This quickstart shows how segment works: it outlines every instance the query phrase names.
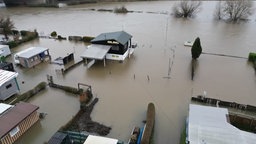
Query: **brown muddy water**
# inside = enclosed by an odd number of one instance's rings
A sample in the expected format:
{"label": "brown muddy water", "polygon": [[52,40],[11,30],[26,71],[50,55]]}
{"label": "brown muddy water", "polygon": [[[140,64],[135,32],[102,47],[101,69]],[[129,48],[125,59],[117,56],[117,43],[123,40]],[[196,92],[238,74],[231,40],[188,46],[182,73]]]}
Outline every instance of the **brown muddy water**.
{"label": "brown muddy water", "polygon": [[[251,20],[245,23],[235,24],[230,24],[220,21],[216,21],[212,18],[216,2],[203,2],[203,8],[196,18],[187,20],[173,18],[170,14],[174,2],[162,1],[160,2],[101,3],[96,4],[73,6],[62,8],[1,8],[0,14],[11,18],[15,23],[15,27],[20,30],[36,30],[41,34],[47,35],[53,31],[63,36],[78,35],[85,35],[96,36],[103,32],[107,32],[124,30],[133,35],[133,40],[137,41],[139,46],[132,57],[123,63],[108,60],[105,68],[102,63],[98,63],[87,69],[84,65],[80,65],[63,76],[58,73],[60,66],[47,63],[40,64],[33,69],[14,68],[20,73],[18,79],[22,93],[42,81],[46,81],[46,74],[54,76],[54,82],[76,87],[79,82],[92,85],[93,93],[99,100],[92,113],[92,119],[99,122],[112,127],[109,137],[128,141],[133,126],[142,126],[146,116],[147,103],[154,102],[156,110],[156,117],[154,138],[155,144],[179,144],[180,135],[185,123],[191,96],[195,96],[207,91],[207,96],[224,100],[247,104],[256,105],[256,76],[252,65],[244,59],[206,55],[200,55],[194,80],[191,82],[190,71],[191,56],[190,48],[183,46],[184,41],[193,40],[199,35],[204,52],[216,53],[247,57],[249,52],[255,51],[256,23],[255,15],[251,16]],[[29,102],[40,106],[39,112],[46,112],[48,116],[33,127],[16,143],[23,144],[39,144],[49,140],[49,138],[77,112],[79,108],[78,98],[73,95],[50,87]],[[76,61],[80,60],[80,55],[83,51],[86,44],[66,41],[58,41],[46,39],[39,39],[11,49],[13,53],[31,46],[41,46],[49,48],[53,59],[74,52]],[[123,5],[129,10],[142,11],[142,13],[117,14],[106,12],[90,11],[91,7],[97,9],[101,8],[112,9]],[[171,68],[170,79],[163,78],[168,75],[169,58],[173,64]]]}

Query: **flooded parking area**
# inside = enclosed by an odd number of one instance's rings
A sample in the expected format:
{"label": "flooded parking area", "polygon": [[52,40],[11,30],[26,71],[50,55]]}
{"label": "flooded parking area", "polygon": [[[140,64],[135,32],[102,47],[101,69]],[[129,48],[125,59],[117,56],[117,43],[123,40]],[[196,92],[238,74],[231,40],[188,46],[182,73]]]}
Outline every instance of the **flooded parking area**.
{"label": "flooded parking area", "polygon": [[[178,143],[180,138],[180,134],[184,126],[191,97],[202,94],[206,90],[208,97],[245,104],[256,105],[256,80],[254,68],[246,59],[249,53],[255,50],[255,15],[252,16],[252,20],[244,23],[232,24],[213,20],[213,13],[216,2],[204,2],[201,12],[194,19],[176,19],[170,14],[174,2],[164,1],[158,2],[104,3],[73,6],[58,9],[52,8],[0,8],[1,15],[8,16],[13,20],[18,30],[36,30],[42,34],[47,35],[54,31],[65,37],[74,35],[83,36],[96,36],[101,33],[125,30],[132,35],[132,39],[138,43],[138,47],[130,59],[126,59],[123,63],[116,61],[107,61],[105,68],[101,62],[94,64],[89,70],[82,63],[64,75],[59,72],[61,66],[47,62],[42,63],[34,68],[27,69],[15,66],[15,70],[19,73],[18,82],[22,93],[28,90],[42,81],[47,81],[46,75],[52,75],[55,83],[76,87],[78,83],[91,84],[94,96],[99,98],[99,102],[95,106],[91,116],[93,120],[112,128],[108,137],[116,138],[127,142],[134,126],[142,126],[146,116],[147,103],[154,102],[156,111],[156,117],[154,135],[154,140],[156,144]],[[46,117],[30,129],[17,143],[22,144],[46,143],[58,129],[72,118],[79,109],[79,99],[74,95],[49,87],[33,98],[30,103],[40,106],[39,112],[47,113]],[[38,46],[47,47],[53,59],[73,53],[76,62],[81,60],[80,56],[88,44],[80,42],[76,43],[66,40],[61,41],[50,39],[41,38],[10,49],[14,53],[32,46]],[[238,56],[245,58],[233,58],[202,54],[198,60],[194,81],[191,81],[191,53],[190,48],[183,45],[184,41],[193,40],[200,36],[203,52],[223,54]],[[97,9],[101,8],[112,9],[123,5],[129,10],[143,11],[139,13],[116,14],[109,12],[103,12],[88,10],[93,8]],[[172,64],[170,74],[168,79],[169,60]],[[12,61],[12,54],[6,61]]]}

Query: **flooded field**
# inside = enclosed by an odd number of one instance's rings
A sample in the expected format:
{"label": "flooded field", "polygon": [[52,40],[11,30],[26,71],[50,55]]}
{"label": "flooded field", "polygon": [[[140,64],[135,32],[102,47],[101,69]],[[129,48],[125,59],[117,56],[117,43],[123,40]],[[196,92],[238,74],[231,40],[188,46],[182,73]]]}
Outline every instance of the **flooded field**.
{"label": "flooded field", "polygon": [[[88,69],[82,64],[78,66],[63,76],[58,71],[61,67],[54,64],[44,63],[30,69],[14,67],[19,73],[18,80],[22,93],[42,81],[47,81],[46,74],[52,75],[55,83],[77,87],[77,83],[83,83],[92,85],[93,94],[100,99],[92,113],[92,119],[113,128],[108,136],[127,141],[134,126],[143,126],[142,121],[146,119],[147,103],[154,102],[156,110],[156,117],[154,138],[155,144],[177,144],[187,115],[191,96],[195,96],[207,91],[207,97],[209,97],[246,104],[256,105],[256,78],[254,69],[247,59],[215,56],[202,54],[199,59],[194,81],[191,81],[190,73],[191,55],[190,48],[183,46],[184,41],[193,40],[200,36],[203,52],[232,55],[246,58],[251,51],[255,51],[256,21],[255,15],[252,16],[250,21],[238,24],[230,24],[220,21],[216,21],[212,18],[216,2],[203,2],[203,8],[196,18],[187,20],[183,19],[177,19],[170,15],[174,2],[163,1],[159,2],[105,3],[73,6],[58,9],[52,8],[0,8],[0,15],[9,16],[14,22],[17,30],[36,30],[41,34],[47,35],[54,31],[63,36],[80,35],[96,36],[102,33],[123,30],[133,35],[132,39],[138,43],[138,47],[132,57],[123,63],[108,60],[105,68],[101,62]],[[77,97],[56,89],[48,88],[29,102],[40,106],[39,112],[47,113],[46,117],[21,138],[18,144],[37,144],[45,142],[79,110],[79,102]],[[78,61],[87,44],[41,38],[12,49],[13,53],[32,46],[41,46],[49,48],[53,59],[73,52],[75,56],[75,61]],[[142,11],[141,13],[116,14],[109,12],[101,12],[88,10],[93,8],[97,9],[101,8],[112,9],[123,5],[129,10]],[[170,79],[165,78],[168,74],[169,60],[174,63],[171,68]],[[12,57],[8,57],[8,61],[12,61]]]}

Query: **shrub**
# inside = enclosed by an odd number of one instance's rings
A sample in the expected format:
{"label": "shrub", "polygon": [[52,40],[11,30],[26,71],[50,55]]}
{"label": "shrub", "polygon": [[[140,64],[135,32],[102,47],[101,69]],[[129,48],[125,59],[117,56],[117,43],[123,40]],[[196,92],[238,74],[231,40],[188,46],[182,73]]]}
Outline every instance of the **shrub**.
{"label": "shrub", "polygon": [[120,8],[115,8],[114,11],[116,13],[127,13],[129,11],[123,6]]}
{"label": "shrub", "polygon": [[201,5],[201,1],[184,0],[181,1],[177,3],[173,6],[172,11],[177,18],[183,17],[185,18],[192,17],[198,13],[200,9]]}
{"label": "shrub", "polygon": [[55,31],[54,30],[51,34],[52,37],[56,37],[57,36],[57,32]]}
{"label": "shrub", "polygon": [[21,36],[26,36],[29,32],[30,31],[22,30],[20,32]]}
{"label": "shrub", "polygon": [[72,41],[72,40],[75,41],[82,41],[82,37],[80,36],[69,36],[68,39]]}
{"label": "shrub", "polygon": [[44,90],[46,88],[47,84],[46,82],[42,82],[40,83],[32,89],[16,97],[18,98],[13,101],[12,100],[12,104],[14,104],[20,101],[27,101],[32,97],[38,93],[42,90]]}
{"label": "shrub", "polygon": [[18,46],[18,42],[14,41],[11,41],[6,44],[11,48]]}
{"label": "shrub", "polygon": [[12,30],[12,32],[14,35],[18,35],[19,33],[19,31],[17,30]]}
{"label": "shrub", "polygon": [[95,38],[93,37],[87,36],[83,36],[82,40],[85,42],[89,42],[93,39]]}
{"label": "shrub", "polygon": [[228,0],[226,1],[221,1],[219,2],[217,7],[219,7],[215,13],[220,14],[219,19],[222,19],[234,22],[237,22],[241,20],[247,20],[249,16],[253,14],[254,9],[253,8],[253,1],[249,0]]}
{"label": "shrub", "polygon": [[98,11],[107,12],[113,12],[113,10],[105,9],[98,9]]}
{"label": "shrub", "polygon": [[61,36],[62,35],[58,35],[57,39],[60,40],[66,40],[66,38]]}
{"label": "shrub", "polygon": [[251,62],[255,62],[256,60],[256,53],[250,52],[248,58],[249,61]]}
{"label": "shrub", "polygon": [[200,39],[201,38],[197,37],[193,44],[192,48],[191,49],[192,58],[195,59],[197,59],[200,55],[202,53],[202,49],[200,41]]}

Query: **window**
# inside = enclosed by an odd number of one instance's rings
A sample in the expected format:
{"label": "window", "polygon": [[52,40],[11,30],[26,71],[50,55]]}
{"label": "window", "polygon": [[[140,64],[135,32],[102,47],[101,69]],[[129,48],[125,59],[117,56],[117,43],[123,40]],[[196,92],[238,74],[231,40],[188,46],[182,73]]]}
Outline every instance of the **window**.
{"label": "window", "polygon": [[33,62],[34,60],[34,58],[31,58],[30,61]]}
{"label": "window", "polygon": [[115,51],[119,51],[119,46],[115,45],[116,46],[112,46],[111,49],[111,50]]}
{"label": "window", "polygon": [[16,127],[9,132],[11,133],[9,133],[11,137],[12,137],[17,134],[20,130],[18,126]]}
{"label": "window", "polygon": [[6,87],[6,89],[8,89],[12,87],[12,84],[8,84]]}

